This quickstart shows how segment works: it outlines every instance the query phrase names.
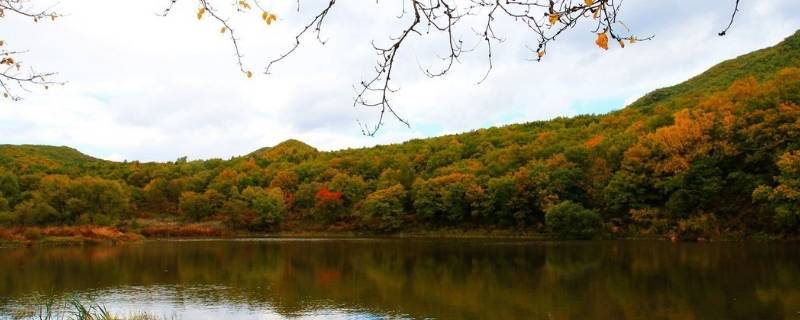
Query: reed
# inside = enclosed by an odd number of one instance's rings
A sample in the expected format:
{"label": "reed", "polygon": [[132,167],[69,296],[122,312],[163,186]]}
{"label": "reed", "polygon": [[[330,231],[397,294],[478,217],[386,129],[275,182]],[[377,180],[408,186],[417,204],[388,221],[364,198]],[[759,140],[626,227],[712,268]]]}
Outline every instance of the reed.
{"label": "reed", "polygon": [[136,312],[125,315],[114,314],[106,307],[97,303],[91,302],[84,302],[77,298],[69,298],[59,303],[54,297],[47,297],[42,299],[37,304],[35,311],[27,316],[22,316],[23,319],[46,320],[172,320],[177,318],[175,317],[158,316],[147,312]]}

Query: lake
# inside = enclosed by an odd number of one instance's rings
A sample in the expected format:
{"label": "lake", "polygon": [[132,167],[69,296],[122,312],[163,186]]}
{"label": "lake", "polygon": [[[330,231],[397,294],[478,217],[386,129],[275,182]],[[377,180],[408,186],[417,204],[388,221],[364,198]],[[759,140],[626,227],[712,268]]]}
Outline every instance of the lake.
{"label": "lake", "polygon": [[152,241],[112,246],[47,248],[0,248],[0,315],[0,319],[12,319],[11,314],[22,314],[45,295],[66,299],[77,298],[98,302],[119,315],[138,310],[180,319],[280,319],[285,318],[346,319],[659,319],[800,319],[800,251],[795,243],[675,243],[656,241],[544,242],[508,240],[286,239],[250,240]]}

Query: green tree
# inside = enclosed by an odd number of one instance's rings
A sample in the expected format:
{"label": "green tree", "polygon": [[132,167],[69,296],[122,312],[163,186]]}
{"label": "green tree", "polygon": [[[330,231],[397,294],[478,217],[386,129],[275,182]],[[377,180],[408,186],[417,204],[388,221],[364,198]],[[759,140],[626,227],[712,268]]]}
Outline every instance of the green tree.
{"label": "green tree", "polygon": [[585,208],[579,204],[569,201],[564,201],[547,209],[545,216],[546,225],[550,231],[554,233],[557,237],[564,239],[591,239],[598,235],[602,228],[602,220],[599,214],[591,210]]}
{"label": "green tree", "polygon": [[17,176],[11,172],[4,170],[0,167],[0,196],[4,196],[10,205],[13,205],[14,201],[18,195],[20,191],[19,180]]}
{"label": "green tree", "polygon": [[418,215],[427,220],[435,223],[456,222],[463,222],[470,218],[480,216],[485,191],[477,182],[475,176],[468,174],[454,173],[445,176],[437,177],[427,180],[418,180],[414,185],[414,207]]}
{"label": "green tree", "polygon": [[284,194],[280,188],[272,188],[266,189],[258,187],[248,187],[242,193],[242,197],[248,202],[251,209],[255,212],[256,216],[250,223],[250,228],[254,230],[263,230],[271,228],[277,225],[281,221],[286,210],[284,199]]}
{"label": "green tree", "polygon": [[199,221],[213,214],[214,209],[209,199],[203,194],[190,191],[186,191],[181,194],[179,206],[181,214],[187,219],[193,221]]}
{"label": "green tree", "polygon": [[360,209],[360,214],[363,220],[371,227],[380,230],[388,231],[397,229],[402,226],[404,210],[403,204],[406,194],[404,187],[399,184],[387,188],[381,189],[374,192],[367,196]]}
{"label": "green tree", "polygon": [[800,231],[800,150],[794,150],[783,154],[777,162],[777,165],[780,170],[780,175],[776,177],[778,185],[773,188],[768,186],[761,186],[753,192],[753,200],[765,202],[775,211],[773,217],[777,227],[783,232],[794,233]]}
{"label": "green tree", "polygon": [[347,208],[353,208],[366,196],[367,192],[368,186],[362,177],[339,173],[331,181],[328,185],[331,191],[341,192],[342,194],[343,205]]}

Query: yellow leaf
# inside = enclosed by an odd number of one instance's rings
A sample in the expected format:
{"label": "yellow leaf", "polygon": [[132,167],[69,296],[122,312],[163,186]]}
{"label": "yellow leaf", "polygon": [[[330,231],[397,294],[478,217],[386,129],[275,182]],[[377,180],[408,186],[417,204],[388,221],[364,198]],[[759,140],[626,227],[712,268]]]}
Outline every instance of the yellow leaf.
{"label": "yellow leaf", "polygon": [[559,20],[560,16],[558,13],[553,13],[549,14],[549,22],[551,25],[555,25]]}
{"label": "yellow leaf", "polygon": [[537,54],[539,58],[542,58],[545,54],[545,52],[543,51],[538,51]]}
{"label": "yellow leaf", "polygon": [[594,11],[593,18],[596,19],[600,17],[600,13],[602,9],[602,5]]}
{"label": "yellow leaf", "polygon": [[269,12],[265,11],[262,14],[262,20],[266,21],[269,17]]}
{"label": "yellow leaf", "polygon": [[199,8],[197,14],[197,19],[200,20],[202,19],[204,14],[206,10],[203,6],[202,8]]}
{"label": "yellow leaf", "polygon": [[630,36],[628,40],[629,40],[630,44],[632,44],[636,43],[637,40],[636,40],[635,36]]}
{"label": "yellow leaf", "polygon": [[253,75],[251,71],[248,71],[246,72],[247,78],[252,78]]}
{"label": "yellow leaf", "polygon": [[618,41],[619,45],[623,48],[625,47],[625,44],[623,40],[619,39]]}
{"label": "yellow leaf", "polygon": [[221,26],[220,33],[226,33],[224,32],[228,29],[227,28],[223,26],[222,28]]}
{"label": "yellow leaf", "polygon": [[251,9],[251,6],[246,1],[242,0],[240,0],[239,3],[240,6],[245,9]]}
{"label": "yellow leaf", "polygon": [[593,4],[593,0],[585,0],[585,5],[587,6],[591,6]]}
{"label": "yellow leaf", "polygon": [[604,33],[603,33],[598,34],[598,35],[595,43],[601,48],[605,50],[608,50],[608,36]]}

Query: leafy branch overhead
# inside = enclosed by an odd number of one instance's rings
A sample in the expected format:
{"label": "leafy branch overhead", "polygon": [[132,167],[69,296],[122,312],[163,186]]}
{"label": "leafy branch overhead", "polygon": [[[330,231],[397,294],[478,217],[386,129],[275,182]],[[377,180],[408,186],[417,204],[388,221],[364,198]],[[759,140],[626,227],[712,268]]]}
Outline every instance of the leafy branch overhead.
{"label": "leafy branch overhead", "polygon": [[[499,23],[518,25],[529,33],[530,60],[537,61],[544,59],[550,44],[566,31],[573,29],[583,21],[595,35],[593,39],[599,48],[609,50],[609,43],[616,42],[621,48],[653,37],[634,34],[620,18],[622,0],[403,0],[398,17],[399,29],[385,40],[372,43],[378,58],[372,72],[355,86],[354,106],[378,111],[377,121],[370,125],[362,125],[362,133],[372,136],[377,133],[388,114],[407,126],[409,122],[398,113],[391,101],[392,94],[398,90],[394,76],[395,64],[407,43],[413,39],[443,39],[445,51],[438,66],[421,68],[425,75],[432,78],[446,75],[465,54],[475,52],[486,56],[486,71],[477,82],[485,82],[493,67],[493,47],[506,39],[495,31]],[[231,20],[235,14],[258,16],[267,27],[279,22],[279,15],[260,0],[192,0],[197,2],[196,18],[201,21],[210,20],[220,24],[220,32],[229,37],[240,72],[250,79],[255,74],[245,63],[236,31],[232,26]],[[0,39],[0,71],[0,83],[4,96],[18,100],[17,90],[28,91],[29,84],[46,88],[57,83],[49,79],[55,73],[40,73],[20,62],[18,58],[26,52],[7,49],[7,44]],[[319,8],[312,12],[313,18],[304,25],[295,36],[294,42],[280,55],[267,61],[262,73],[270,74],[275,64],[289,57],[301,44],[304,38],[311,34],[321,43],[325,43],[321,36],[322,27],[338,0],[324,0]],[[60,15],[48,9],[37,10],[31,4],[32,0],[0,0],[0,19],[7,14],[16,14],[28,17],[36,22],[46,19],[56,20]],[[729,24],[718,34],[725,35],[730,28],[739,9],[739,0],[735,0],[735,5]],[[160,15],[168,16],[179,0],[165,0],[169,3]],[[226,4],[232,6],[234,14],[229,14],[217,8]],[[300,0],[296,0],[296,11],[301,11]]]}
{"label": "leafy branch overhead", "polygon": [[[61,84],[61,82],[50,80],[56,73],[48,72],[38,72],[32,66],[25,64],[22,58],[27,52],[26,50],[12,49],[13,44],[8,42],[0,37],[0,90],[3,98],[9,99],[17,101],[22,99],[18,92],[21,91],[29,92],[31,87],[40,87],[46,89],[55,84]],[[16,15],[29,18],[35,23],[42,21],[53,21],[62,16],[49,8],[41,10],[33,6],[30,1],[22,0],[0,0],[0,19],[4,19],[9,15]]]}
{"label": "leafy branch overhead", "polygon": [[[582,21],[587,21],[596,35],[595,43],[600,48],[608,51],[610,40],[616,42],[621,48],[639,41],[652,39],[653,35],[644,37],[634,34],[620,18],[622,0],[408,0],[404,0],[398,18],[402,27],[386,41],[381,43],[372,42],[378,58],[371,75],[359,82],[355,89],[354,106],[375,109],[379,114],[378,119],[373,125],[362,125],[362,133],[373,136],[384,123],[384,117],[388,114],[407,126],[409,122],[398,113],[390,101],[391,95],[398,90],[392,74],[402,48],[413,38],[434,38],[434,34],[445,35],[447,51],[441,59],[441,65],[436,68],[426,67],[421,70],[429,77],[439,77],[448,73],[464,54],[475,51],[484,52],[487,62],[487,70],[478,83],[485,81],[493,67],[492,59],[494,46],[506,40],[494,31],[500,20],[519,25],[533,35],[533,44],[527,47],[531,50],[531,60],[539,61],[544,58],[550,44],[565,31],[573,29]],[[292,54],[299,47],[305,35],[313,34],[320,43],[326,43],[320,36],[324,22],[336,4],[336,0],[329,0],[296,35],[294,43],[281,55],[268,61],[263,73],[270,74],[274,65]],[[223,0],[198,0],[197,18],[201,20],[206,12],[222,25],[221,32],[230,31],[230,37],[241,72],[252,78],[253,73],[244,67],[238,41],[226,18],[220,17],[211,3],[223,2]],[[277,15],[269,10],[258,0],[233,0],[238,12],[246,13],[255,7],[261,11],[261,18],[269,26],[277,20]],[[724,35],[730,27],[738,10],[739,0],[736,1],[730,24],[719,35]],[[168,14],[177,0],[169,0],[170,4],[163,14]],[[300,0],[297,0],[297,11],[301,11]]]}

